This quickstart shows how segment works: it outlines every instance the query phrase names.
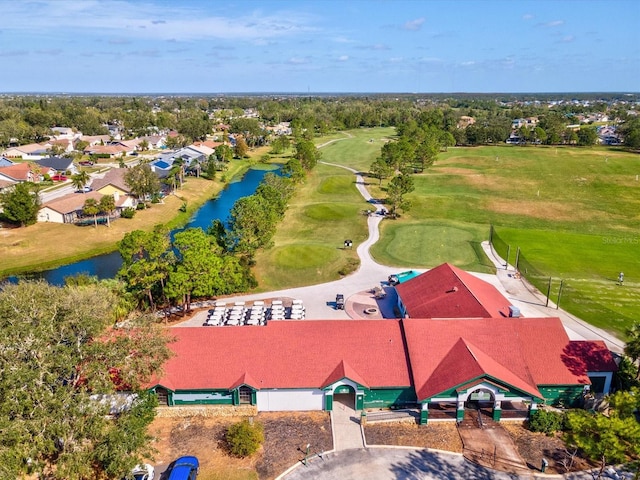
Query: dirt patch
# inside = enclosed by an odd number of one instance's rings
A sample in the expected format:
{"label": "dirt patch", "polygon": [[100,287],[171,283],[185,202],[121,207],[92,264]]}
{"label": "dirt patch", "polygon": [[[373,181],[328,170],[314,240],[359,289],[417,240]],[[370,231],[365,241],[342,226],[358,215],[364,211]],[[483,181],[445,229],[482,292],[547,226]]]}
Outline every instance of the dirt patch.
{"label": "dirt patch", "polygon": [[424,448],[430,448],[455,452],[462,453],[462,444],[455,423],[451,422],[441,423],[437,423],[433,422],[427,425],[418,425],[414,423],[402,422],[404,423],[389,423],[367,424],[364,428],[366,440],[368,445],[385,445],[410,446]]}
{"label": "dirt patch", "polygon": [[166,465],[182,455],[195,455],[201,462],[201,478],[206,479],[244,479],[251,478],[272,479],[304,457],[303,451],[307,443],[311,444],[311,452],[332,450],[332,436],[328,412],[280,413],[273,413],[261,413],[254,419],[264,425],[265,441],[261,450],[251,458],[239,459],[228,454],[225,439],[225,433],[228,426],[242,419],[239,418],[209,418],[199,417],[177,418],[156,418],[150,427],[150,433],[156,439],[153,445],[157,451],[154,464]]}
{"label": "dirt patch", "polygon": [[269,479],[274,478],[296,462],[300,461],[304,456],[306,445],[310,443],[310,453],[318,453],[331,450],[333,446],[329,412],[309,412],[297,414],[271,412],[269,413],[260,413],[257,418],[264,425],[265,441],[262,457],[257,462],[256,469],[260,479]]}
{"label": "dirt patch", "polygon": [[[565,444],[562,440],[559,435],[549,436],[542,433],[537,433],[529,431],[523,424],[502,422],[502,425],[512,438],[517,448],[520,455],[531,468],[540,469],[543,457],[549,462],[545,473],[555,473],[562,474],[567,473],[567,469],[563,464],[569,465],[570,462],[565,448]],[[597,466],[584,459],[576,456],[569,471],[575,471],[589,469]]]}

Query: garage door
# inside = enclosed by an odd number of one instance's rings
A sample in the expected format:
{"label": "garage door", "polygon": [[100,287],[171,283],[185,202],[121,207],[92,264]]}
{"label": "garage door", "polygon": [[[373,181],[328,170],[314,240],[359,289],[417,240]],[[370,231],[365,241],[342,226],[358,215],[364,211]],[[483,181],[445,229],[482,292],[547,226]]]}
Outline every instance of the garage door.
{"label": "garage door", "polygon": [[323,404],[324,392],[321,390],[279,390],[261,390],[257,392],[257,407],[259,411],[298,411],[323,410]]}

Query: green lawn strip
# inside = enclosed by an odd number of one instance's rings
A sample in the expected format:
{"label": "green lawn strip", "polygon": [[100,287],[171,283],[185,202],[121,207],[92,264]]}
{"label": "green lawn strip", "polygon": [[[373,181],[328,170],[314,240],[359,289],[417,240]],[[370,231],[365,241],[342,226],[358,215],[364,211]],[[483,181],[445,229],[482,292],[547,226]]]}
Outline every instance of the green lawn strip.
{"label": "green lawn strip", "polygon": [[[356,176],[349,170],[319,163],[290,201],[289,208],[274,237],[274,246],[257,254],[255,271],[260,291],[314,284],[335,280],[356,269],[359,264],[355,247],[368,238],[367,221],[363,211],[371,207],[362,197],[355,187]],[[351,137],[342,134],[337,138],[345,138],[330,145],[335,149],[325,156],[327,146],[322,148],[323,156],[321,160],[358,169],[373,162],[381,147],[380,139],[393,133],[393,129],[361,129],[348,132]],[[353,241],[353,249],[344,249],[344,242],[348,239]],[[376,147],[368,146],[371,138],[378,142]],[[321,137],[316,143],[324,143],[326,137]]]}
{"label": "green lawn strip", "polygon": [[[630,326],[640,312],[640,264],[638,260],[640,253],[640,236],[631,234],[605,236],[541,230],[525,230],[497,227],[498,234],[511,248],[511,263],[515,262],[516,247],[520,247],[522,254],[528,263],[532,264],[540,272],[532,280],[543,293],[547,289],[548,277],[552,277],[552,287],[551,300],[556,301],[561,279],[563,287],[560,303],[563,308],[594,325],[610,330],[622,337],[626,328]],[[625,274],[624,286],[616,285],[619,271]],[[520,270],[527,275],[521,266]]]}

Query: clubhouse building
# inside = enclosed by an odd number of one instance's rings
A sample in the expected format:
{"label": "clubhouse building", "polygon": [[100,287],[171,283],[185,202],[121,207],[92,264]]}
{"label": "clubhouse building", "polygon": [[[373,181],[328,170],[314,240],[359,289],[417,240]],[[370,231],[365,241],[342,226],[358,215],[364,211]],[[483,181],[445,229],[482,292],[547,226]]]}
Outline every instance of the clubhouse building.
{"label": "clubhouse building", "polygon": [[437,420],[462,420],[466,407],[483,408],[494,419],[525,416],[542,404],[573,406],[580,404],[586,392],[608,393],[617,366],[603,341],[570,341],[559,318],[526,318],[510,316],[509,303],[494,287],[455,267],[445,264],[397,286],[399,309],[403,318],[378,320],[310,320],[270,321],[264,326],[222,327],[178,327],[171,329],[177,340],[169,346],[176,354],[164,365],[164,371],[150,386],[164,405],[253,405],[259,411],[332,410],[335,399],[347,400],[358,410],[389,408],[418,408],[421,423]]}

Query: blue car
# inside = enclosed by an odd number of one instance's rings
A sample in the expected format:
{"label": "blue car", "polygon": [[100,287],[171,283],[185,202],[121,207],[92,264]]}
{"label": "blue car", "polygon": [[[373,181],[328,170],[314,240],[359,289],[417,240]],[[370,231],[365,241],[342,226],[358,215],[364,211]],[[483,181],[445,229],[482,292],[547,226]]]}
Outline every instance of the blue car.
{"label": "blue car", "polygon": [[199,462],[197,458],[193,456],[184,456],[177,459],[173,464],[168,480],[196,480],[199,469]]}

